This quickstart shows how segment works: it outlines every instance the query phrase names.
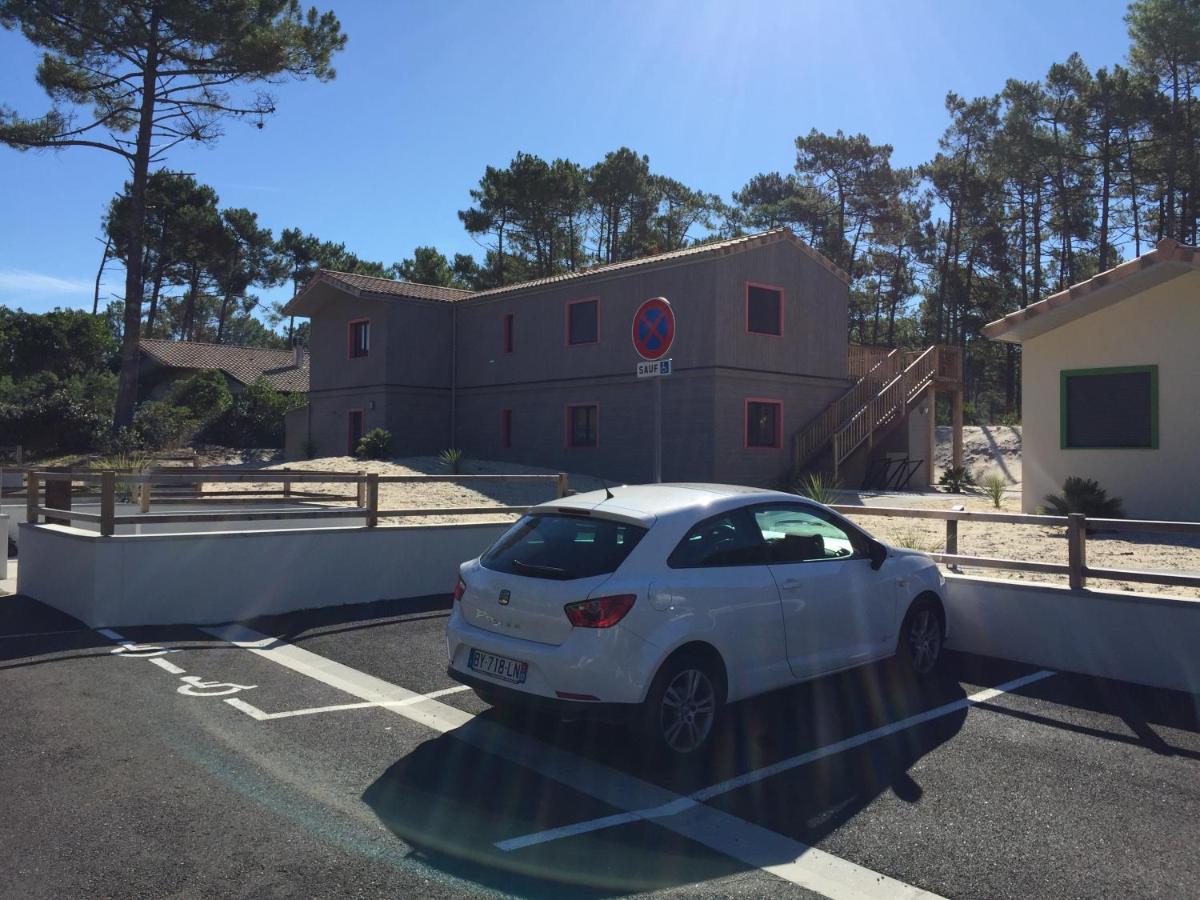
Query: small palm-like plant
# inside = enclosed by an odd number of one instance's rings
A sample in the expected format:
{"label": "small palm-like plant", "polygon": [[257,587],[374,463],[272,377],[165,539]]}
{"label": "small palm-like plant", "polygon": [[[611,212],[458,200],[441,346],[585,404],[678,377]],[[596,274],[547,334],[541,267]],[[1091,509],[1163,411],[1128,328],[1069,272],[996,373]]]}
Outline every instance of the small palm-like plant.
{"label": "small palm-like plant", "polygon": [[970,471],[964,466],[951,466],[943,471],[938,483],[948,492],[955,493],[963,493],[967,487],[975,486],[975,480]]}
{"label": "small palm-like plant", "polygon": [[381,428],[374,428],[362,437],[356,450],[356,456],[363,459],[387,459],[391,454],[392,436],[390,432]]}
{"label": "small palm-like plant", "polygon": [[1003,498],[1008,486],[1008,482],[1006,478],[998,472],[991,472],[984,477],[982,481],[983,493],[991,499],[995,508],[999,509]]}
{"label": "small palm-like plant", "polygon": [[839,487],[839,480],[819,472],[811,472],[796,481],[794,488],[794,492],[825,505],[829,505],[836,501],[835,494]]}
{"label": "small palm-like plant", "polygon": [[1080,513],[1091,518],[1124,518],[1123,502],[1120,498],[1110,497],[1096,480],[1070,476],[1065,480],[1061,494],[1049,494],[1044,498],[1046,511],[1053,515],[1064,516],[1074,513]]}
{"label": "small palm-like plant", "polygon": [[462,469],[465,459],[463,451],[457,448],[448,448],[440,452],[438,459],[440,464],[444,467],[449,470],[451,474],[461,474]]}

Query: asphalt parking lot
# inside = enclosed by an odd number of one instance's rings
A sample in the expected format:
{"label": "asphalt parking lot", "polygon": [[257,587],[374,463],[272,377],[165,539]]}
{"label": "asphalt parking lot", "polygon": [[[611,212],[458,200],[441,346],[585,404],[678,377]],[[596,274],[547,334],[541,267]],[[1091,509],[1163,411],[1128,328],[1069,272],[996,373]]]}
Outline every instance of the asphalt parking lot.
{"label": "asphalt parking lot", "polygon": [[906,684],[886,665],[834,676],[732,707],[709,753],[687,766],[648,759],[622,729],[506,713],[489,707],[445,675],[443,630],[449,598],[383,603],[271,618],[226,627],[90,630],[33,601],[0,597],[0,894],[13,897],[318,896],[609,896],[641,892],[690,897],[1035,897],[1194,896],[1200,879],[1195,827],[1200,820],[1200,719],[1194,697],[953,653],[937,685]]}

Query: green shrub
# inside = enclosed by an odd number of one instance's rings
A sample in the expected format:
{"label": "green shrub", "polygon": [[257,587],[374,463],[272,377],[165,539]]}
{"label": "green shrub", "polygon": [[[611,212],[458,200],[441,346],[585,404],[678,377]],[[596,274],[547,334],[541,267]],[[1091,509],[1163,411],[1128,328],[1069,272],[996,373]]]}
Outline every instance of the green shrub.
{"label": "green shrub", "polygon": [[1124,518],[1123,502],[1120,498],[1109,497],[1104,489],[1100,487],[1096,480],[1072,476],[1065,480],[1061,494],[1048,494],[1045,498],[1045,507],[1048,513],[1057,516],[1064,516],[1074,513],[1080,513],[1091,518]]}
{"label": "green shrub", "polygon": [[228,409],[203,432],[204,440],[238,448],[279,448],[283,446],[285,430],[284,418],[287,412],[305,405],[307,400],[303,394],[286,394],[276,391],[265,379],[261,378],[234,397]]}
{"label": "green shrub", "polygon": [[201,423],[211,423],[229,409],[233,402],[233,397],[224,374],[217,370],[205,370],[189,378],[176,383],[171,392],[170,399],[174,404],[187,410],[190,417]]}
{"label": "green shrub", "polygon": [[1008,481],[1003,475],[998,472],[990,472],[982,480],[982,487],[984,492],[992,501],[995,508],[999,509],[1003,498],[1008,486]]}
{"label": "green shrub", "polygon": [[355,455],[359,458],[366,459],[386,459],[391,457],[392,437],[390,432],[382,428],[375,428],[364,435],[357,446]]}
{"label": "green shrub", "polygon": [[973,475],[965,466],[949,466],[940,476],[938,482],[947,492],[958,493],[963,493],[967,487],[975,486],[975,481]]}
{"label": "green shrub", "polygon": [[116,395],[116,376],[108,372],[62,378],[49,371],[17,380],[0,376],[0,434],[6,444],[21,444],[27,452],[36,456],[65,452],[94,450],[102,441],[110,426]]}
{"label": "green shrub", "polygon": [[136,410],[133,422],[133,431],[141,447],[154,450],[165,449],[175,449],[189,442],[196,434],[199,424],[187,408],[177,406],[166,400],[143,402]]}
{"label": "green shrub", "polygon": [[838,480],[821,472],[811,472],[797,480],[793,487],[793,492],[822,504],[827,505],[836,502],[835,493],[841,484]]}
{"label": "green shrub", "polygon": [[442,451],[439,455],[439,463],[453,474],[460,474],[465,458],[463,450],[455,448],[449,448]]}
{"label": "green shrub", "polygon": [[[90,468],[97,471],[105,471],[128,472],[136,474],[145,474],[153,468],[154,462],[151,456],[142,451],[134,449],[115,452],[92,462]],[[134,484],[117,478],[115,494],[117,499],[122,502],[131,502],[138,496]]]}

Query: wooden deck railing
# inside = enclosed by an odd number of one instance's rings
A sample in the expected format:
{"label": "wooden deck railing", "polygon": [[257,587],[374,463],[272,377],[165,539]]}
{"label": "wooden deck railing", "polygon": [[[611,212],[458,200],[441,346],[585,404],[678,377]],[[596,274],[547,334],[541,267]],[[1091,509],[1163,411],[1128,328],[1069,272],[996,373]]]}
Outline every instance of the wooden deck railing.
{"label": "wooden deck railing", "polygon": [[920,351],[903,351],[860,345],[850,345],[848,372],[859,380],[793,436],[793,463],[796,470],[806,464],[826,445],[833,444],[834,472],[865,441],[871,440],[875,432],[891,423],[906,411],[904,404],[910,402],[933,380],[960,384],[962,376],[962,356],[960,347],[936,345]]}
{"label": "wooden deck railing", "polygon": [[[382,517],[406,517],[524,513],[529,506],[415,507],[380,509],[379,484],[452,483],[471,485],[517,482],[551,484],[555,497],[567,496],[567,474],[425,475],[382,475],[358,472],[317,472],[309,470],[227,471],[178,469],[152,472],[113,471],[63,472],[26,470],[25,491],[27,521],[36,525],[41,519],[65,524],[77,521],[98,524],[101,536],[112,536],[121,525],[320,519],[329,518],[363,518],[367,527],[375,527]],[[150,513],[153,504],[249,504],[278,499],[306,501],[310,506],[300,509],[259,509]],[[294,484],[355,484],[353,496],[294,489]],[[71,509],[71,501],[77,484],[88,498],[99,496],[99,512]],[[279,484],[275,489],[204,491],[203,485],[224,483]],[[140,505],[138,514],[117,515],[115,511],[119,494]],[[354,505],[315,505],[319,502],[343,504],[348,502]]]}
{"label": "wooden deck railing", "polygon": [[935,346],[917,354],[905,354],[906,359],[911,358],[904,369],[879,390],[865,405],[832,434],[834,477],[841,465],[862,443],[872,441],[877,431],[890,425],[906,414],[907,407],[928,385],[938,372],[939,347]]}
{"label": "wooden deck railing", "polygon": [[[1072,589],[1084,589],[1088,578],[1124,581],[1162,585],[1200,588],[1200,572],[1195,573],[1101,568],[1087,565],[1087,534],[1089,529],[1122,532],[1200,535],[1200,523],[1192,522],[1090,518],[1080,514],[1059,516],[944,510],[833,505],[831,509],[848,516],[879,516],[897,518],[937,519],[946,521],[946,552],[927,554],[936,561],[952,568],[964,566],[1065,575]],[[1067,564],[963,555],[958,553],[958,525],[960,521],[1067,527]]]}

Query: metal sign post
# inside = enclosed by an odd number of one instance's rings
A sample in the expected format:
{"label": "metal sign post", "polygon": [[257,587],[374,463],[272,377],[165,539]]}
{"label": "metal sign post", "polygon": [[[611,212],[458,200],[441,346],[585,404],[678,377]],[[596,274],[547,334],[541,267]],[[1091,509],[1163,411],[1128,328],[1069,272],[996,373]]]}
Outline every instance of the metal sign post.
{"label": "metal sign post", "polygon": [[632,339],[635,350],[646,362],[637,363],[636,373],[638,378],[654,378],[653,470],[654,483],[662,483],[662,377],[670,375],[672,370],[671,359],[663,359],[673,344],[676,327],[675,317],[669,302],[662,296],[643,301],[633,318]]}

